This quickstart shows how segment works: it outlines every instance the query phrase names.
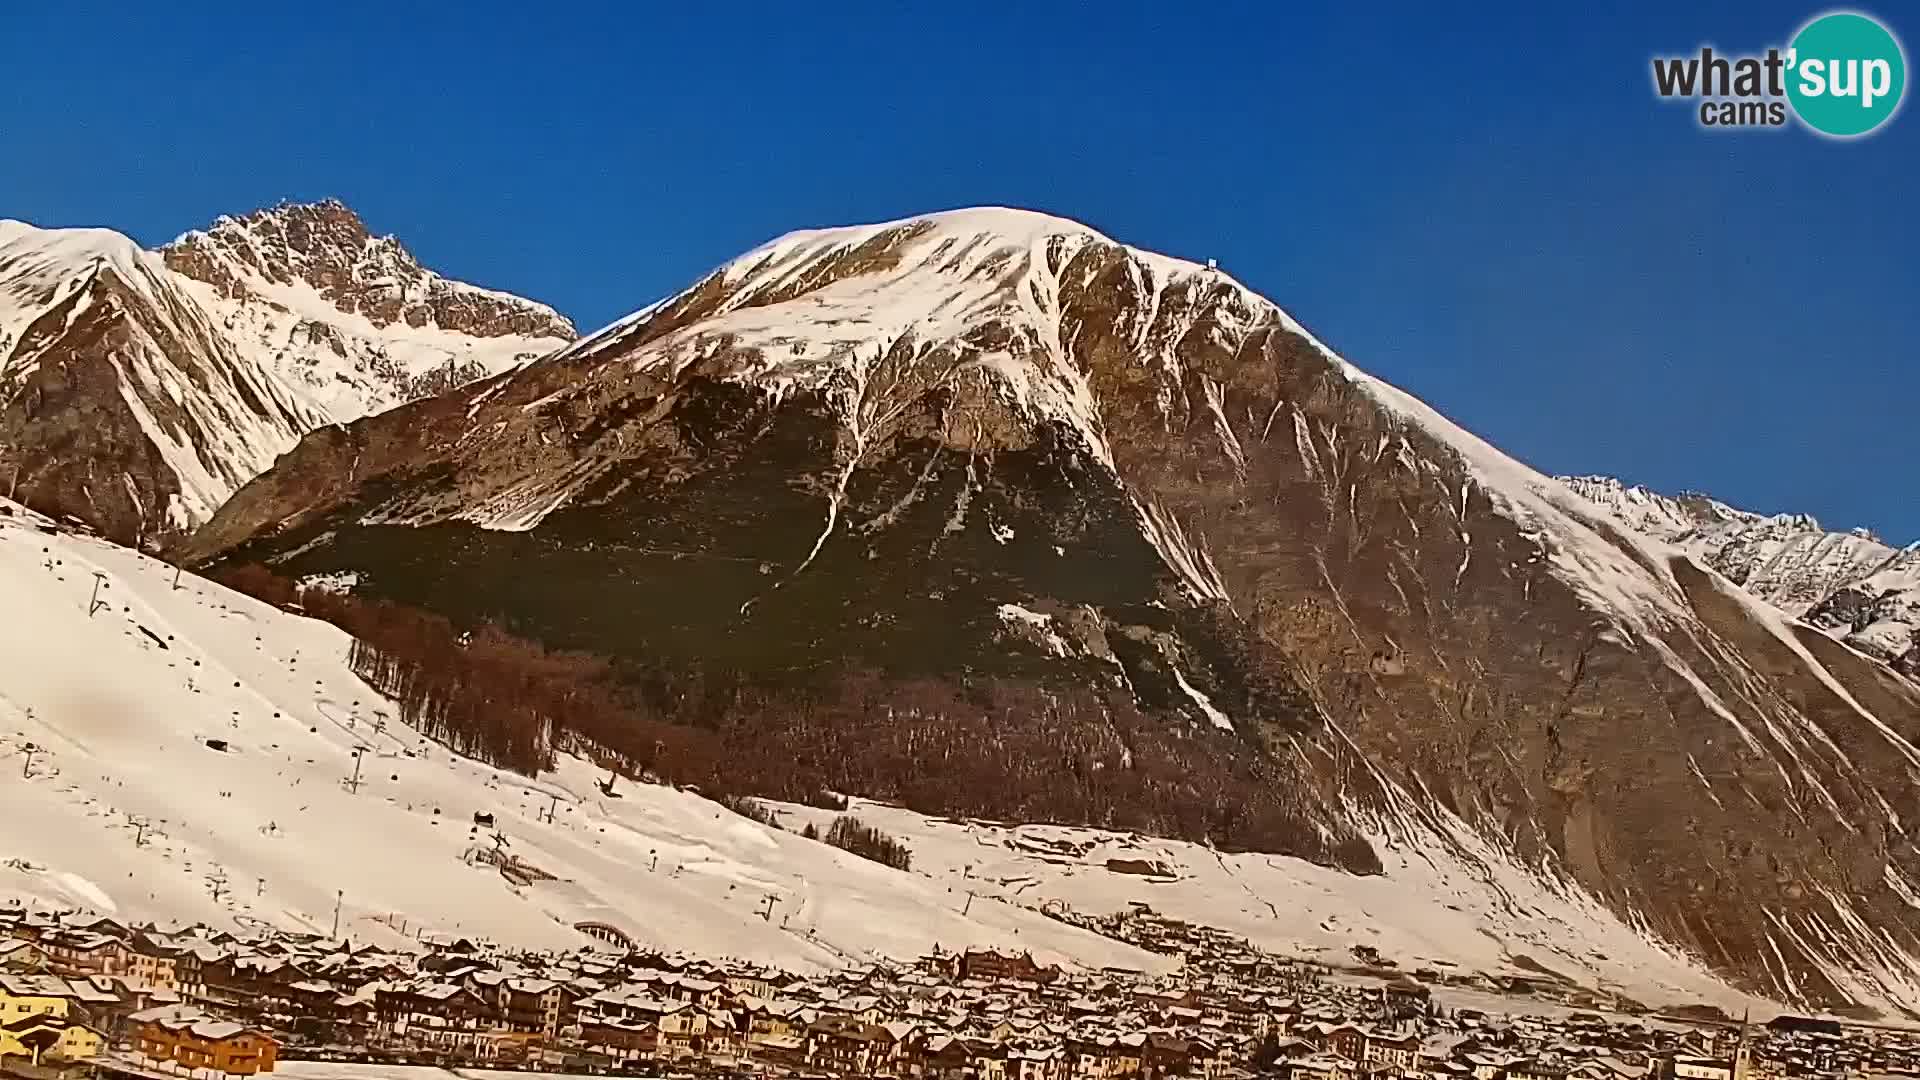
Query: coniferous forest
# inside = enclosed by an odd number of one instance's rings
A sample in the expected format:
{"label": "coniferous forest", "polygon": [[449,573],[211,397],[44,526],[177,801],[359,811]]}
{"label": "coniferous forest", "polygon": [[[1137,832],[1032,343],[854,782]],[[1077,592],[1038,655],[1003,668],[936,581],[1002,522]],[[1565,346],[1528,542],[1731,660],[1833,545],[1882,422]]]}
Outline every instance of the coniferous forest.
{"label": "coniferous forest", "polygon": [[578,752],[628,776],[694,787],[712,796],[754,796],[835,807],[833,792],[849,792],[927,813],[1005,820],[1069,822],[1202,840],[1220,847],[1372,861],[1371,851],[1331,851],[1263,760],[1145,714],[1124,695],[998,679],[965,685],[850,668],[783,682],[745,676],[722,667],[615,665],[595,655],[549,650],[491,623],[462,628],[443,616],[392,602],[298,585],[255,563],[219,569],[214,578],[256,598],[333,623],[353,637],[350,665],[371,687],[397,701],[406,722],[460,754],[529,775],[551,767],[557,752]]}

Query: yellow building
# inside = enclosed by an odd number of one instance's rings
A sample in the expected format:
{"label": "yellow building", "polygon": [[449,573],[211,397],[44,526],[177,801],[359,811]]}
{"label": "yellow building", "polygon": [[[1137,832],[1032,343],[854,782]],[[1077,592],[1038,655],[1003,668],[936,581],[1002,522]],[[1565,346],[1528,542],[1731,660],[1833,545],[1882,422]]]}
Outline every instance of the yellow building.
{"label": "yellow building", "polygon": [[65,1019],[77,994],[67,980],[55,976],[41,975],[0,975],[0,1027],[27,1017],[44,1015]]}
{"label": "yellow building", "polygon": [[0,1058],[15,1056],[28,1058],[37,1066],[46,1058],[55,1058],[71,1061],[85,1061],[99,1054],[103,1046],[103,1040],[99,1033],[84,1025],[64,1017],[51,1015],[32,1015],[0,1025]]}

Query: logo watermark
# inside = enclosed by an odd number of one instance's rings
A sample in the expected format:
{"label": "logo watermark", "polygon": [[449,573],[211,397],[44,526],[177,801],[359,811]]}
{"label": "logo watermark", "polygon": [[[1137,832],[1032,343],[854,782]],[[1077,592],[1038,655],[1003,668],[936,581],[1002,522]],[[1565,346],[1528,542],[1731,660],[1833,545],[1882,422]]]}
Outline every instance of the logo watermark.
{"label": "logo watermark", "polygon": [[1852,11],[1834,11],[1816,17],[1800,29],[1786,47],[1771,47],[1761,54],[1724,56],[1705,46],[1695,55],[1656,57],[1651,61],[1654,89],[1662,99],[1697,99],[1697,121],[1708,128],[1779,128],[1793,119],[1820,135],[1842,139],[1866,135],[1884,126],[1897,113],[1905,93],[1906,60],[1901,44],[1886,25],[1872,17]]}

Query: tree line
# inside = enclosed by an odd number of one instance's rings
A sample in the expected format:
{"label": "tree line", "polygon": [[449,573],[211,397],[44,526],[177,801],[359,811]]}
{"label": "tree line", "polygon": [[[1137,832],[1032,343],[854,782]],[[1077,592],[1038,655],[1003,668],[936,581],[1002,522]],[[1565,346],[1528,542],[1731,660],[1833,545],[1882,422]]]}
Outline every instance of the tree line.
{"label": "tree line", "polygon": [[696,787],[711,797],[760,797],[844,809],[832,792],[849,792],[932,815],[1085,825],[1205,841],[1224,849],[1280,852],[1356,865],[1372,855],[1340,847],[1365,842],[1328,836],[1310,821],[1290,778],[1260,753],[1187,725],[1147,715],[1124,693],[1001,679],[898,677],[859,667],[783,679],[696,664],[615,666],[601,656],[548,649],[491,622],[464,628],[435,613],[371,597],[300,587],[263,566],[243,565],[218,570],[215,579],[256,598],[331,622],[352,636],[352,671],[398,704],[407,723],[465,756],[529,775],[551,768],[559,752],[576,752],[631,777]]}
{"label": "tree line", "polygon": [[825,835],[824,841],[849,852],[903,871],[911,870],[911,851],[902,842],[851,816],[843,816],[835,819]]}

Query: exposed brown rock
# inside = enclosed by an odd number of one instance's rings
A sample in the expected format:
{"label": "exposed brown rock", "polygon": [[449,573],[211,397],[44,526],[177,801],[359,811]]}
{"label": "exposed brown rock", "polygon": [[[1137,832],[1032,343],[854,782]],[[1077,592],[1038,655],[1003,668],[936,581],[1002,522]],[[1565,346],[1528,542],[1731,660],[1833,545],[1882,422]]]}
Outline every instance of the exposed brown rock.
{"label": "exposed brown rock", "polygon": [[435,326],[479,337],[519,336],[570,339],[577,336],[571,324],[544,306],[450,281],[426,270],[393,236],[373,236],[358,215],[342,203],[332,199],[310,204],[287,204],[217,221],[208,231],[190,233],[162,250],[169,268],[213,285],[229,298],[246,298],[252,290],[232,271],[230,259],[270,282],[308,284],[343,312],[363,315],[375,325]]}

